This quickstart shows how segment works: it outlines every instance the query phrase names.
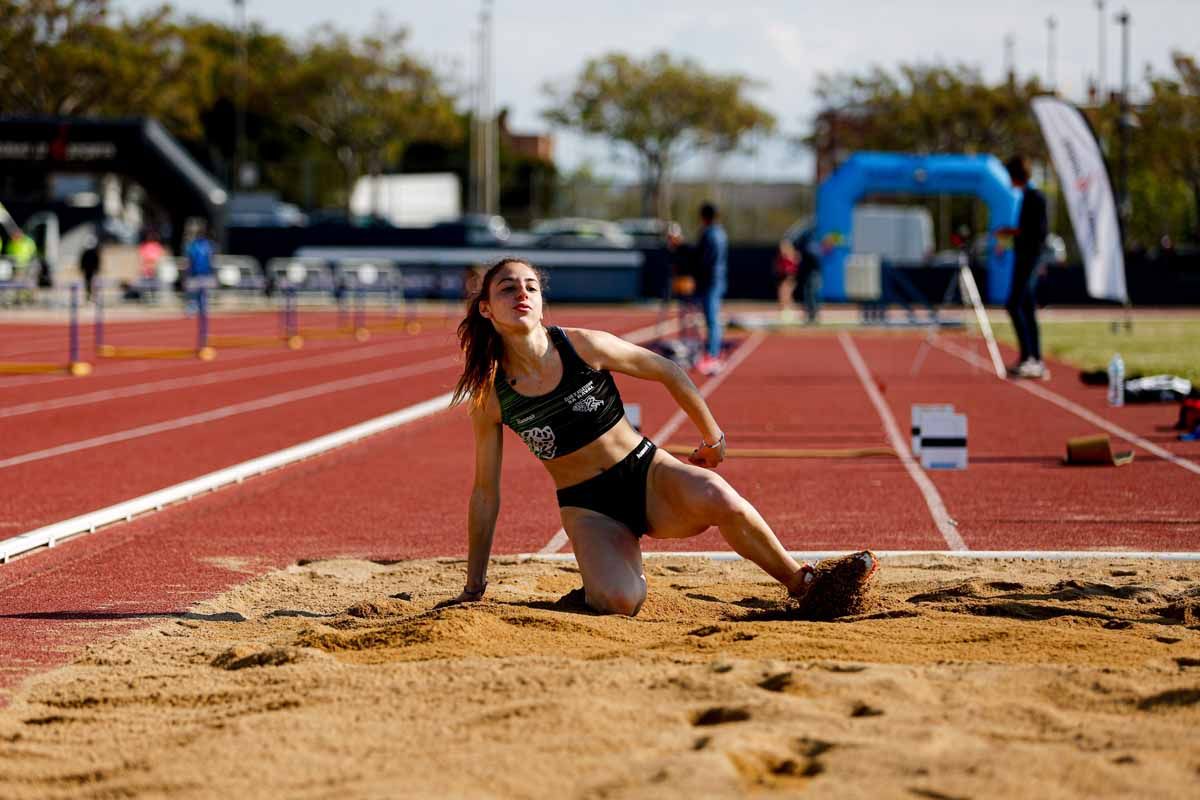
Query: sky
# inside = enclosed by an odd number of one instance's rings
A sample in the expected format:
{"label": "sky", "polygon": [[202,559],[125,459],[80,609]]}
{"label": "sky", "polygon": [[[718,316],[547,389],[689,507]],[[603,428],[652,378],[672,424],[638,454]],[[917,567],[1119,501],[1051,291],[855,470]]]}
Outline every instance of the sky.
{"label": "sky", "polygon": [[[751,155],[734,155],[718,161],[697,155],[680,166],[680,176],[807,181],[812,177],[812,156],[787,141],[807,132],[817,105],[814,92],[820,73],[862,72],[876,65],[889,70],[902,63],[966,64],[980,69],[988,80],[1000,81],[1005,70],[1005,38],[1011,35],[1013,60],[1020,78],[1036,74],[1046,81],[1048,68],[1049,17],[1055,17],[1055,73],[1061,94],[1081,101],[1089,78],[1099,71],[1100,17],[1095,0],[724,0],[487,0],[493,8],[496,105],[510,109],[510,128],[520,132],[548,132],[540,113],[548,106],[544,85],[568,86],[587,59],[618,50],[641,58],[660,50],[697,60],[709,72],[744,74],[762,83],[750,96],[777,117],[779,133]],[[472,81],[477,57],[474,46],[483,0],[245,0],[249,22],[302,41],[318,25],[329,24],[351,33],[365,33],[382,17],[409,30],[413,49],[464,88]],[[1158,73],[1170,72],[1170,52],[1180,50],[1200,57],[1200,0],[1105,0],[1106,72],[1109,87],[1119,87],[1122,37],[1113,16],[1124,7],[1130,12],[1130,78],[1136,86],[1148,65]],[[597,174],[630,179],[635,173],[630,155],[601,141],[555,130],[557,166],[566,173],[588,163]],[[182,13],[234,22],[234,0],[173,0],[172,6]],[[133,15],[161,5],[161,0],[112,0],[116,10]]]}

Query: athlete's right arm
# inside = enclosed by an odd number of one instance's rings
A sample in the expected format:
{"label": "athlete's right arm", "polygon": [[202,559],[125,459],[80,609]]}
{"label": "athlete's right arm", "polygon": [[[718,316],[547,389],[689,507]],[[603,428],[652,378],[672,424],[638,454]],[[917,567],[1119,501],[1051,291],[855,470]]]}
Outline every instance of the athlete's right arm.
{"label": "athlete's right arm", "polygon": [[489,392],[487,400],[479,407],[472,410],[471,418],[475,441],[476,460],[473,485],[468,512],[468,559],[467,582],[462,594],[452,602],[469,602],[481,599],[486,589],[488,564],[500,502],[500,479],[503,442],[500,409],[495,395]]}

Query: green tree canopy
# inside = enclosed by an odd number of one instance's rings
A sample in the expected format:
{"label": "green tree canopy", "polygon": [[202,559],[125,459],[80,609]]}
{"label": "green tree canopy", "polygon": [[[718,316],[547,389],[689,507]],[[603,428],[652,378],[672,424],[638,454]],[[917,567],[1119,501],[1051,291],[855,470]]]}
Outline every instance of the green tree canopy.
{"label": "green tree canopy", "polygon": [[[877,67],[860,74],[846,73],[819,76],[816,93],[821,107],[804,142],[815,150],[822,176],[856,150],[873,150],[925,153],[986,152],[1002,158],[1018,152],[1048,163],[1046,147],[1029,102],[1045,91],[1036,80],[989,85],[972,66],[902,65],[892,72]],[[1158,77],[1147,71],[1150,99],[1134,109],[1137,122],[1128,156],[1131,213],[1126,230],[1127,244],[1151,246],[1165,233],[1177,239],[1200,230],[1200,127],[1200,68],[1193,57],[1175,54],[1175,75]],[[1099,136],[1101,147],[1115,170],[1119,145],[1119,108],[1114,101],[1085,110]],[[1065,233],[1066,217],[1061,215],[1058,228]]]}
{"label": "green tree canopy", "polygon": [[[1187,205],[1191,206],[1187,227],[1193,240],[1200,240],[1200,66],[1195,57],[1176,52],[1172,56],[1176,74],[1171,76],[1148,76],[1151,90],[1150,100],[1137,110],[1138,127],[1132,132],[1131,161],[1146,168],[1156,177],[1153,196],[1160,200],[1155,206],[1155,217],[1165,233],[1170,233],[1170,220],[1187,213]],[[1180,198],[1179,188],[1190,195],[1190,204]],[[1135,210],[1139,194],[1134,193]],[[1170,191],[1171,184],[1177,188],[1175,192]]]}
{"label": "green tree canopy", "polygon": [[1032,97],[1045,92],[1035,80],[1022,85],[988,86],[977,68],[961,65],[954,66],[913,64],[899,66],[896,76],[877,67],[864,74],[819,74],[816,92],[822,111],[807,143],[819,149],[832,148],[848,153],[858,150],[883,150],[925,153],[958,153],[989,152],[1001,155],[1014,152],[1042,152],[1042,139],[1028,106]]}
{"label": "green tree canopy", "polygon": [[313,195],[318,202],[348,202],[350,189],[358,175],[395,165],[407,144],[424,138],[456,143],[463,133],[447,83],[409,50],[406,31],[380,20],[366,36],[354,38],[328,27],[317,30],[306,42],[294,42],[254,24],[244,34],[231,25],[199,18],[180,18],[167,6],[131,18],[112,12],[110,0],[0,0],[0,107],[5,113],[92,116],[152,116],[159,119],[220,176],[229,180],[235,145],[235,114],[243,108],[249,135],[247,157],[261,164],[269,186],[297,198],[300,194],[299,172],[319,174],[321,190]]}
{"label": "green tree canopy", "polygon": [[553,105],[543,115],[551,122],[604,138],[634,151],[643,181],[643,213],[663,216],[672,169],[687,155],[702,149],[726,154],[743,146],[751,134],[772,132],[776,118],[745,96],[757,84],[745,76],[709,73],[689,59],[676,60],[662,51],[641,62],[623,53],[611,53],[587,62],[569,89],[545,87]]}
{"label": "green tree canopy", "polygon": [[357,42],[329,26],[319,29],[306,46],[293,73],[287,76],[280,87],[282,110],[286,117],[333,152],[344,171],[348,193],[357,177],[365,173],[377,174],[387,165],[398,162],[407,144],[419,139],[457,141],[462,135],[462,121],[455,113],[453,97],[442,89],[442,83],[433,70],[414,57],[407,49],[407,31],[379,23],[372,32]]}

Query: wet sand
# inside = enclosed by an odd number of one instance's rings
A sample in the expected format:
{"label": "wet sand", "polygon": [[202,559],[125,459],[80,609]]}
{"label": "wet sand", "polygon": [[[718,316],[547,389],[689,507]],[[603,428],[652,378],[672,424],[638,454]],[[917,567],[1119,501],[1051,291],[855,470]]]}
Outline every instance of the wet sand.
{"label": "wet sand", "polygon": [[598,616],[557,599],[580,584],[573,564],[499,561],[493,567],[487,600],[479,604],[434,610],[434,603],[458,592],[465,569],[461,562],[316,561],[256,579],[169,621],[90,648],[72,665],[31,679],[0,713],[0,796],[10,798],[99,797],[745,797],[809,793],[823,797],[1197,797],[1200,789],[1200,563],[1133,561],[996,561],[934,558],[883,561],[871,603],[852,616],[828,622],[802,621],[777,586],[749,564],[662,557],[647,560],[650,596],[637,619]]}

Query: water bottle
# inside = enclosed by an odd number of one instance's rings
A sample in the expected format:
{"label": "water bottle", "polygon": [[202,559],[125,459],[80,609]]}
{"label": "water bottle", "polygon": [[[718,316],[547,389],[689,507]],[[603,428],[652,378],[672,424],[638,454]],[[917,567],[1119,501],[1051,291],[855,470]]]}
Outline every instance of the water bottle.
{"label": "water bottle", "polygon": [[1108,366],[1108,404],[1115,407],[1124,405],[1124,384],[1125,370],[1124,363],[1119,353],[1113,355],[1113,357]]}

